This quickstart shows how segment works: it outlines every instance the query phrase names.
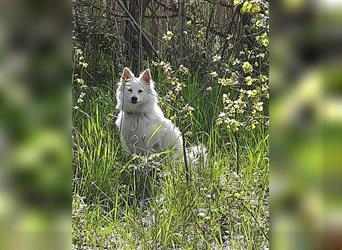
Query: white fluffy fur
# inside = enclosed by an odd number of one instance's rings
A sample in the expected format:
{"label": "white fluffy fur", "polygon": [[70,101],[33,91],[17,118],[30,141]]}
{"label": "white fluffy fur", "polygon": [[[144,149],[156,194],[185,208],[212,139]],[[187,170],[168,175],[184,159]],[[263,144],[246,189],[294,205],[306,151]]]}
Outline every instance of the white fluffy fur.
{"label": "white fluffy fur", "polygon": [[[117,104],[116,108],[120,110],[116,123],[119,129],[122,143],[129,154],[148,155],[151,153],[164,151],[170,149],[175,149],[174,155],[180,155],[182,151],[182,138],[179,130],[169,119],[165,118],[161,109],[158,105],[157,94],[154,88],[154,84],[149,69],[145,70],[139,77],[135,77],[133,73],[127,68],[125,68],[118,86],[116,93]],[[136,103],[132,103],[132,97],[136,97]]]}

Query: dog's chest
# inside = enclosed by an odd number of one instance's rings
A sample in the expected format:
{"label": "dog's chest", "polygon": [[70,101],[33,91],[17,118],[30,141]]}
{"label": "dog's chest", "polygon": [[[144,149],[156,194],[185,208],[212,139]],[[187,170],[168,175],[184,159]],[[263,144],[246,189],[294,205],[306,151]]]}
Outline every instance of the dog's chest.
{"label": "dog's chest", "polygon": [[156,151],[160,151],[161,147],[160,143],[158,143],[158,134],[162,129],[163,121],[157,117],[151,117],[146,114],[125,114],[122,118],[120,128],[121,126],[121,133],[124,143],[128,149],[132,153],[143,153],[151,150]]}
{"label": "dog's chest", "polygon": [[145,114],[131,114],[129,115],[124,115],[123,117],[122,132],[126,134],[128,135],[126,136],[135,136],[133,135],[140,137],[148,136],[151,132],[152,128],[154,127],[158,120],[152,119]]}

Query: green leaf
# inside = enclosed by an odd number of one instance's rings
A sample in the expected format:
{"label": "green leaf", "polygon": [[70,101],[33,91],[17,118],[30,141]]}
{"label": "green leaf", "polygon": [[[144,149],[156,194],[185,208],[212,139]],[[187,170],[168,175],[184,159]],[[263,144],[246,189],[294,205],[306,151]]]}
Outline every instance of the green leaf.
{"label": "green leaf", "polygon": [[152,139],[159,131],[162,127],[164,123],[161,123],[153,132],[149,138],[147,142],[147,145],[149,145],[149,144]]}
{"label": "green leaf", "polygon": [[247,1],[245,3],[244,1],[243,7],[242,5],[241,12],[242,14],[247,13],[251,10],[252,6],[251,2]]}
{"label": "green leaf", "polygon": [[259,3],[256,2],[252,4],[250,12],[253,13],[251,14],[257,13],[261,11],[261,8]]}

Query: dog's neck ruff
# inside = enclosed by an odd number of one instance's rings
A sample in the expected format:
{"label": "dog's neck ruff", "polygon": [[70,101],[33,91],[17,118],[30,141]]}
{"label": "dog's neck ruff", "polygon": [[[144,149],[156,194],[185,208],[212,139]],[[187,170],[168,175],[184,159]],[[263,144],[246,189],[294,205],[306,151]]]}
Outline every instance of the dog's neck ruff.
{"label": "dog's neck ruff", "polygon": [[145,115],[146,117],[146,112],[124,112],[125,115],[134,116],[141,116]]}

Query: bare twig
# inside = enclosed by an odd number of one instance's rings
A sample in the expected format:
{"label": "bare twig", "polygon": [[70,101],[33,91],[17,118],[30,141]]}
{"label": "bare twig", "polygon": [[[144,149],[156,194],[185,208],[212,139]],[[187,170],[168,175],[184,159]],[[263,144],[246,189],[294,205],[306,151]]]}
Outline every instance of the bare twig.
{"label": "bare twig", "polygon": [[267,240],[269,240],[269,238],[267,234],[264,230],[260,225],[258,220],[254,215],[250,209],[245,205],[241,199],[239,199],[241,202],[241,204],[252,217],[254,221],[255,221],[259,228],[262,233]]}
{"label": "bare twig", "polygon": [[191,187],[191,169],[189,167],[187,159],[186,147],[185,143],[185,139],[183,133],[181,134],[183,145],[182,144],[183,150],[183,155],[184,165],[186,177],[187,182],[190,187]]}

